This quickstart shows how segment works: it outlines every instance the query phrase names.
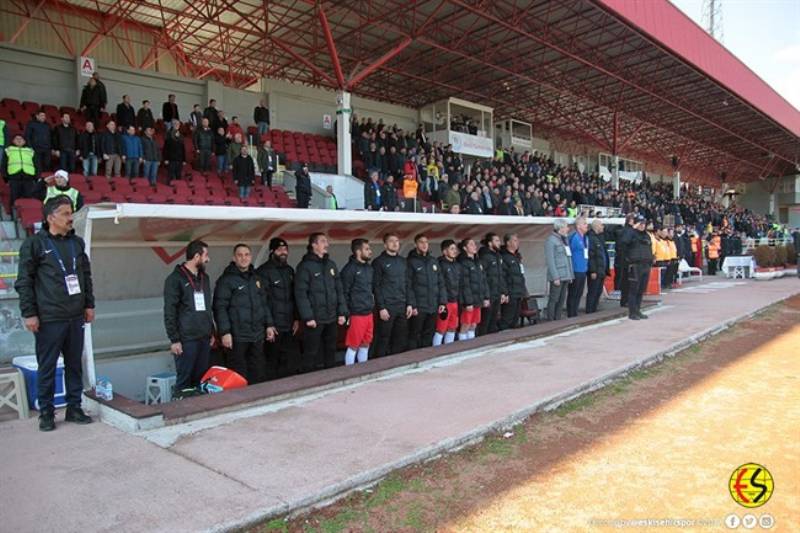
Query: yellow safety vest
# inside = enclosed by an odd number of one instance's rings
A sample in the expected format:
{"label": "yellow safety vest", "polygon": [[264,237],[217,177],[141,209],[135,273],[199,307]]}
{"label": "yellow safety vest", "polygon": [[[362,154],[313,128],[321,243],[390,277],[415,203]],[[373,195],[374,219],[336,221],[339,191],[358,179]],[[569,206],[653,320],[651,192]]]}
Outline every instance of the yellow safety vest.
{"label": "yellow safety vest", "polygon": [[36,176],[34,160],[34,150],[28,147],[8,146],[5,150],[8,160],[8,175],[13,175],[22,172],[30,176]]}
{"label": "yellow safety vest", "polygon": [[63,195],[69,197],[72,203],[73,211],[77,210],[77,202],[79,191],[74,188],[70,188],[66,190],[60,190],[55,186],[49,186],[47,190],[46,196],[44,200],[44,203],[53,198]]}

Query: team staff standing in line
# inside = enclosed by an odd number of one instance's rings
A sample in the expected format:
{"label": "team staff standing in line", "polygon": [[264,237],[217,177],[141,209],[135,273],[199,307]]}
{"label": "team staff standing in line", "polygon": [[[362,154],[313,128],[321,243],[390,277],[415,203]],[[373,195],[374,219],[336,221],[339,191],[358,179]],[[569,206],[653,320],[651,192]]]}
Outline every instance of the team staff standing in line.
{"label": "team staff standing in line", "polygon": [[647,315],[641,313],[641,301],[648,283],[650,272],[653,262],[652,242],[651,238],[645,230],[646,219],[640,215],[635,219],[634,231],[625,243],[628,261],[628,276],[629,288],[628,299],[629,318],[633,320],[648,319]]}
{"label": "team staff standing in line", "polygon": [[337,325],[344,325],[348,312],[340,276],[336,264],[328,255],[328,239],[324,233],[312,233],[308,240],[307,252],[297,267],[295,282],[295,301],[300,318],[304,325],[303,344],[303,371],[334,367],[335,362],[335,354],[337,338]]}
{"label": "team staff standing in line", "polygon": [[461,253],[459,254],[458,261],[461,267],[460,302],[462,307],[460,317],[459,340],[467,340],[475,337],[477,325],[481,320],[482,309],[488,309],[490,305],[489,290],[481,264],[477,261],[477,245],[473,239],[464,239],[460,244]]}
{"label": "team staff standing in line", "polygon": [[477,330],[477,336],[498,332],[499,328],[498,322],[501,305],[508,302],[508,291],[506,285],[501,252],[501,239],[496,233],[488,233],[485,237],[483,242],[484,246],[479,250],[479,263],[482,268],[488,285],[490,306],[483,311]]}
{"label": "team staff standing in line", "polygon": [[572,251],[566,236],[569,230],[567,222],[562,219],[557,219],[554,223],[554,230],[545,242],[545,255],[547,267],[547,277],[549,284],[549,291],[547,309],[547,318],[552,321],[560,320],[567,293],[568,286],[574,278],[572,262]]}
{"label": "team staff standing in line", "polygon": [[41,230],[25,240],[20,250],[18,275],[15,288],[19,295],[20,309],[26,328],[34,334],[38,367],[37,380],[39,428],[42,432],[55,430],[54,403],[56,368],[59,356],[63,354],[67,405],[65,421],[86,424],[93,420],[81,410],[81,397],[83,388],[81,363],[84,341],[84,324],[94,321],[94,297],[90,263],[85,251],[85,242],[73,232],[72,201],[64,195],[47,200],[43,209],[44,222]]}
{"label": "team staff standing in line", "polygon": [[294,270],[288,263],[289,250],[287,241],[279,237],[273,237],[269,243],[270,256],[268,260],[255,271],[262,278],[267,294],[267,301],[276,331],[275,337],[266,343],[267,379],[287,377],[298,373],[300,361],[300,351],[296,335],[300,329],[294,302]]}
{"label": "team staff standing in line", "polygon": [[439,314],[436,322],[433,346],[454,343],[456,331],[458,327],[459,298],[461,293],[460,287],[461,283],[461,267],[456,261],[458,254],[458,247],[453,239],[446,239],[441,244],[442,255],[439,259],[439,267],[442,284],[444,288],[446,299],[446,309]]}
{"label": "team staff standing in line", "polygon": [[503,273],[508,294],[507,302],[501,306],[501,317],[499,326],[500,330],[504,330],[519,327],[519,317],[521,301],[528,295],[527,291],[521,254],[519,252],[519,240],[517,234],[505,234],[504,239],[504,246],[501,251],[501,256],[503,260]]}
{"label": "team staff standing in line", "polygon": [[166,331],[171,343],[171,351],[174,355],[177,374],[175,389],[179,395],[181,390],[198,387],[200,380],[209,367],[210,349],[214,342],[214,324],[212,312],[212,297],[209,277],[205,271],[205,265],[209,262],[208,245],[201,241],[196,240],[189,243],[186,250],[186,262],[176,266],[174,270],[166,279],[164,289],[164,319]]}
{"label": "team staff standing in line", "polygon": [[373,348],[373,354],[375,358],[398,353],[405,351],[408,343],[408,320],[413,315],[414,303],[414,292],[408,286],[408,278],[406,273],[407,263],[406,259],[399,255],[400,245],[400,240],[397,234],[387,232],[383,239],[385,251],[372,262],[374,273],[374,289],[376,305],[379,312],[376,327],[376,338]]}
{"label": "team staff standing in line", "polygon": [[351,243],[352,256],[341,272],[342,283],[349,313],[349,322],[345,342],[347,349],[345,355],[345,365],[349,366],[355,363],[356,359],[361,363],[367,362],[369,347],[372,341],[374,324],[373,315],[375,304],[375,298],[373,292],[373,267],[368,263],[373,255],[367,239],[354,239]]}
{"label": "team staff standing in line", "polygon": [[428,238],[425,234],[419,234],[414,237],[415,248],[410,251],[407,257],[407,270],[409,291],[413,294],[413,299],[415,307],[409,320],[409,349],[432,346],[433,339],[438,314],[444,312],[447,301],[447,297],[440,273],[438,260],[429,252],[430,246]]}
{"label": "team staff standing in line", "polygon": [[604,223],[599,219],[596,218],[592,221],[591,228],[587,234],[589,251],[586,308],[586,313],[588,314],[596,312],[603,290],[604,280],[610,274],[609,267],[609,259],[604,236]]}
{"label": "team staff standing in line", "polygon": [[267,301],[267,293],[261,278],[256,272],[252,264],[252,252],[248,245],[240,243],[234,247],[232,261],[224,271],[215,284],[213,308],[217,326],[217,332],[221,339],[222,346],[228,350],[228,367],[247,379],[248,384],[260,383],[266,380],[266,361],[264,353],[264,340],[273,341],[276,334],[272,317]]}

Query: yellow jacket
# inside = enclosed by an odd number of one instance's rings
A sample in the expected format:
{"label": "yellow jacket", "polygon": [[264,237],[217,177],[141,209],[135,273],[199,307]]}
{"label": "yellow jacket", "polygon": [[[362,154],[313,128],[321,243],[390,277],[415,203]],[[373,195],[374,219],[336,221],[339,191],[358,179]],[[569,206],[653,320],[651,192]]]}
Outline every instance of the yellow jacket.
{"label": "yellow jacket", "polygon": [[671,239],[668,239],[667,242],[669,246],[669,260],[673,260],[678,258],[677,247],[675,241]]}
{"label": "yellow jacket", "polygon": [[669,245],[667,239],[656,238],[655,241],[654,256],[656,261],[669,261],[670,257],[670,250]]}

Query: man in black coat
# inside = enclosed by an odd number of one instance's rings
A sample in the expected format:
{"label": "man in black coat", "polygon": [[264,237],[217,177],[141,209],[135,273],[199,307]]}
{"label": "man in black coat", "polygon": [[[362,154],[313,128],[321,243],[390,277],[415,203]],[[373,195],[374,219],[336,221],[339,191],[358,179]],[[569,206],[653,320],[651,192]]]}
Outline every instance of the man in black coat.
{"label": "man in black coat", "polygon": [[70,115],[67,113],[62,113],[61,123],[53,129],[52,138],[52,147],[55,156],[59,158],[59,168],[65,170],[69,173],[73,173],[75,169],[76,158],[80,153],[78,143],[78,132],[71,124]]}
{"label": "man in black coat", "polygon": [[383,210],[392,212],[396,211],[398,206],[397,197],[397,189],[394,183],[394,176],[388,176],[381,187],[381,201],[383,206]]}
{"label": "man in black coat", "polygon": [[300,326],[294,302],[294,270],[288,263],[289,250],[288,243],[280,237],[273,237],[269,243],[270,256],[268,260],[255,271],[262,278],[268,295],[267,301],[276,331],[276,336],[266,343],[267,379],[287,377],[298,373],[300,360],[300,351],[297,336]]}
{"label": "man in black coat", "polygon": [[517,234],[505,234],[504,239],[504,246],[501,250],[503,273],[508,297],[506,303],[502,304],[499,325],[500,331],[519,327],[519,316],[522,299],[528,295],[525,279],[525,273],[519,248],[519,240]]}
{"label": "man in black coat", "polygon": [[312,194],[311,182],[307,164],[303,163],[301,168],[295,172],[295,176],[296,180],[295,189],[297,204],[297,208],[307,209],[309,206]]}
{"label": "man in black coat", "polygon": [[587,314],[596,312],[603,289],[605,278],[610,274],[609,259],[604,236],[604,223],[599,219],[596,218],[592,221],[591,228],[587,233],[588,241],[588,272],[586,306],[586,312]]}
{"label": "man in black coat", "polygon": [[144,132],[148,128],[155,128],[155,119],[153,115],[149,100],[144,100],[142,103],[142,107],[138,110],[136,118],[136,124],[139,132]]}
{"label": "man in black coat", "polygon": [[56,369],[59,356],[63,355],[67,406],[65,421],[85,424],[93,421],[81,410],[82,380],[82,356],[84,340],[84,325],[94,320],[94,297],[90,261],[85,252],[85,242],[73,232],[72,200],[65,196],[58,196],[45,203],[43,228],[36,234],[27,238],[20,249],[18,274],[15,288],[19,296],[20,312],[27,330],[32,332],[36,339],[38,408],[40,431],[55,430],[54,403]]}
{"label": "man in black coat", "polygon": [[186,262],[176,266],[174,270],[166,279],[164,287],[164,320],[166,332],[171,344],[171,351],[174,355],[177,377],[175,388],[178,398],[184,389],[199,387],[201,378],[209,368],[210,350],[214,342],[214,324],[212,310],[212,296],[210,280],[205,271],[205,265],[209,262],[208,247],[204,242],[195,240],[189,243],[186,249]]}
{"label": "man in black coat", "polygon": [[162,119],[168,132],[172,127],[172,120],[180,120],[178,107],[175,101],[177,99],[173,93],[168,96],[168,101],[162,104]]}
{"label": "man in black coat", "polygon": [[409,295],[414,304],[412,315],[409,321],[408,349],[432,346],[437,317],[446,310],[447,297],[439,269],[439,262],[430,252],[429,238],[424,234],[419,234],[414,237],[415,247],[407,256],[407,269]]}
{"label": "man in black coat", "polygon": [[475,338],[477,326],[480,322],[482,313],[490,307],[489,290],[482,266],[478,261],[477,245],[473,239],[464,239],[460,244],[461,253],[459,254],[458,261],[461,267],[460,302],[461,306],[459,336],[459,340],[467,340]]}
{"label": "man in black coat", "polygon": [[402,352],[406,350],[408,342],[408,319],[412,316],[414,307],[414,291],[410,290],[406,271],[407,267],[406,259],[399,255],[400,241],[398,234],[388,233],[383,236],[384,252],[375,259],[372,264],[374,272],[374,288],[378,320],[376,326],[376,339],[373,345],[373,357],[382,357]]}
{"label": "man in black coat", "polygon": [[219,112],[216,107],[216,100],[212,98],[209,102],[209,106],[203,111],[203,118],[209,119],[209,125],[214,132],[221,126],[221,122]]}
{"label": "man in black coat", "polygon": [[632,242],[635,232],[633,225],[635,215],[627,214],[625,220],[625,225],[617,231],[615,242],[615,259],[614,263],[615,273],[615,288],[620,289],[620,305],[627,308],[629,295],[628,270],[628,256],[627,243]]}
{"label": "man in black coat", "polygon": [[479,262],[483,270],[488,285],[490,306],[482,311],[481,320],[478,326],[476,334],[480,336],[490,333],[496,333],[499,329],[498,320],[502,304],[508,303],[508,296],[501,252],[501,239],[496,233],[488,233],[483,240],[483,246],[479,251]]}
{"label": "man in black coat", "polygon": [[345,361],[346,366],[354,364],[356,360],[360,363],[366,362],[368,358],[369,348],[373,338],[375,298],[373,292],[373,267],[368,263],[373,255],[367,239],[354,239],[351,243],[352,256],[341,272],[342,283],[349,313],[349,321],[345,341],[346,348]]}
{"label": "man in black coat", "polygon": [[651,268],[653,264],[652,242],[650,236],[645,230],[646,219],[639,214],[635,220],[634,231],[624,236],[628,269],[627,276],[629,285],[628,294],[628,299],[629,318],[633,320],[648,319],[647,315],[641,313],[641,302],[648,283]]}
{"label": "man in black coat", "polygon": [[126,132],[129,126],[135,126],[136,120],[136,112],[134,108],[131,104],[129,95],[123,95],[123,101],[116,106],[116,121],[121,130]]}
{"label": "man in black coat", "polygon": [[46,121],[46,115],[44,111],[38,111],[35,116],[26,126],[24,135],[27,146],[34,150],[35,156],[36,168],[39,173],[50,169],[52,156],[52,137],[50,128]]}
{"label": "man in black coat", "polygon": [[328,255],[328,239],[324,233],[312,233],[309,237],[307,252],[297,267],[295,282],[295,301],[300,319],[304,325],[303,342],[303,372],[317,369],[330,368],[335,365],[335,355],[337,336],[337,325],[344,325],[348,311],[341,280],[336,264]]}
{"label": "man in black coat", "polygon": [[252,255],[250,247],[245,244],[237,244],[233,251],[233,260],[216,282],[213,306],[217,329],[223,347],[229,350],[227,366],[246,378],[249,384],[260,383],[266,379],[266,361],[264,353],[264,341],[274,341],[276,331],[268,304],[265,283],[252,266]]}

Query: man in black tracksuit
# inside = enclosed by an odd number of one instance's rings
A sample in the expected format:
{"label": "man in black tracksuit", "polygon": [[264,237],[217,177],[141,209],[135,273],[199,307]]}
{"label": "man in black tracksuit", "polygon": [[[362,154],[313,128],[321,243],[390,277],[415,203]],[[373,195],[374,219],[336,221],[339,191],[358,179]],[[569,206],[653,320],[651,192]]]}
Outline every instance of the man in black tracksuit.
{"label": "man in black tracksuit", "polygon": [[414,304],[412,316],[409,320],[409,349],[427,347],[432,345],[436,322],[438,314],[444,311],[447,300],[447,295],[440,275],[438,260],[429,253],[429,241],[427,235],[419,234],[414,237],[415,247],[407,256],[407,269],[409,295]]}
{"label": "man in black tracksuit", "polygon": [[270,310],[267,304],[267,293],[262,278],[256,273],[252,263],[252,252],[247,244],[239,244],[234,247],[233,260],[217,281],[215,286],[213,307],[218,333],[221,338],[223,347],[229,350],[227,366],[246,378],[249,384],[260,383],[266,380],[266,361],[264,353],[264,340],[273,341],[276,332]]}
{"label": "man in black tracksuit", "polygon": [[588,272],[586,304],[586,313],[588,314],[596,312],[603,289],[605,278],[610,274],[609,263],[609,259],[604,236],[604,225],[602,221],[596,218],[592,221],[591,228],[587,233],[588,241]]}
{"label": "man in black tracksuit", "polygon": [[461,269],[460,301],[461,307],[459,333],[459,340],[466,340],[475,338],[477,326],[480,322],[482,313],[489,309],[490,303],[489,289],[483,269],[477,258],[477,245],[473,239],[464,239],[460,244],[461,253],[458,258]]}
{"label": "man in black tracksuit", "polygon": [[288,243],[280,237],[273,237],[269,244],[270,256],[267,262],[260,266],[256,271],[263,280],[267,293],[267,300],[277,334],[273,340],[266,343],[267,379],[280,378],[298,374],[300,360],[300,353],[297,335],[299,324],[294,302],[294,270],[288,263]]}
{"label": "man in black tracksuit", "polygon": [[527,297],[528,293],[525,279],[524,268],[519,250],[519,240],[517,234],[505,234],[504,239],[505,246],[501,249],[501,255],[503,262],[503,272],[508,293],[507,303],[501,305],[501,316],[498,329],[503,330],[519,327],[519,316],[522,299]]}
{"label": "man in black tracksuit", "polygon": [[308,251],[297,267],[295,282],[295,301],[300,319],[304,325],[303,344],[303,371],[334,367],[335,363],[335,354],[337,339],[337,325],[344,325],[348,313],[340,276],[336,264],[328,255],[328,240],[324,233],[312,233],[309,237]]}
{"label": "man in black tracksuit", "polygon": [[506,285],[502,257],[500,252],[501,242],[499,235],[492,233],[488,233],[483,241],[484,245],[479,251],[479,262],[483,269],[489,289],[490,306],[483,310],[480,322],[477,329],[477,336],[498,332],[499,328],[498,321],[501,305],[508,301],[508,292]]}
{"label": "man in black tracksuit", "polygon": [[412,316],[414,307],[414,291],[409,289],[406,271],[407,267],[406,259],[399,255],[400,240],[397,234],[387,233],[383,239],[385,251],[372,262],[374,273],[374,289],[378,319],[376,325],[376,338],[372,348],[373,357],[377,358],[402,352],[407,349],[408,339],[408,319]]}
{"label": "man in black tracksuit", "polygon": [[208,247],[203,241],[191,241],[186,250],[186,260],[183,264],[177,265],[172,273],[165,279],[164,294],[164,319],[166,332],[171,342],[171,351],[174,355],[177,374],[175,390],[179,398],[184,389],[198,387],[201,379],[209,367],[210,349],[213,342],[214,326],[212,311],[212,296],[210,280],[205,271],[205,265],[209,262]]}
{"label": "man in black tracksuit", "polygon": [[441,285],[443,286],[446,300],[446,310],[437,317],[433,342],[433,347],[454,342],[459,320],[459,305],[461,290],[461,266],[456,260],[458,253],[458,247],[452,239],[446,239],[441,243],[442,256],[438,259]]}
{"label": "man in black tracksuit", "polygon": [[620,289],[620,306],[627,307],[629,298],[628,267],[628,255],[627,244],[633,239],[635,232],[633,228],[633,224],[635,216],[630,214],[625,217],[625,224],[623,228],[617,230],[616,234],[615,249],[615,259],[614,263],[615,269],[615,288]]}
{"label": "man in black tracksuit", "polygon": [[301,168],[295,172],[296,183],[295,188],[297,207],[305,209],[309,207],[312,194],[311,182],[307,164],[303,163]]}
{"label": "man in black tracksuit", "polygon": [[347,349],[345,355],[345,365],[349,366],[356,362],[363,363],[367,361],[370,346],[373,338],[375,297],[373,291],[373,267],[369,263],[372,253],[367,239],[354,239],[351,243],[351,256],[341,273],[342,283],[349,313],[349,322],[345,340]]}
{"label": "man in black tracksuit", "polygon": [[648,283],[651,268],[653,263],[652,242],[650,236],[645,230],[646,219],[640,215],[635,219],[634,231],[629,234],[631,238],[626,238],[624,244],[626,250],[628,269],[628,281],[629,285],[628,300],[629,318],[633,320],[645,319],[649,317],[640,311],[642,299]]}
{"label": "man in black tracksuit", "polygon": [[19,295],[20,309],[26,328],[34,334],[38,367],[37,380],[39,423],[40,431],[55,430],[54,411],[55,379],[58,357],[63,354],[67,409],[64,420],[84,424],[92,421],[81,409],[82,381],[82,367],[81,363],[84,341],[84,324],[94,320],[94,298],[90,263],[85,251],[85,242],[73,232],[72,201],[64,195],[49,200],[44,207],[43,229],[25,240],[19,252],[19,268],[15,288]]}

